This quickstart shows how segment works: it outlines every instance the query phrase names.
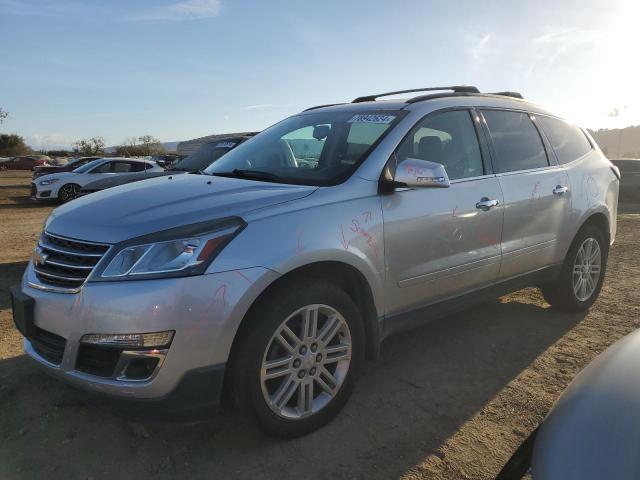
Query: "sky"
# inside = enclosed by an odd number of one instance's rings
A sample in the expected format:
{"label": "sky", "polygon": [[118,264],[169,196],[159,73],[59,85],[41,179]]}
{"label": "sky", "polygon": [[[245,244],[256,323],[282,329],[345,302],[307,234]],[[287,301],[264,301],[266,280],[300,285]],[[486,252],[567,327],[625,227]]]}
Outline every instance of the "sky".
{"label": "sky", "polygon": [[640,123],[640,59],[637,36],[640,17],[640,2],[635,0],[529,1],[326,0],[321,2],[285,0],[50,0],[0,0],[0,107],[11,114],[0,127],[0,133],[18,133],[34,148],[70,146],[78,139],[102,135],[108,145],[118,145],[128,137],[150,134],[164,141],[184,140],[215,133],[260,130],[309,106],[349,101],[360,95],[418,87],[465,84],[478,86],[482,91],[512,90],[566,118],[588,128],[615,128]]}

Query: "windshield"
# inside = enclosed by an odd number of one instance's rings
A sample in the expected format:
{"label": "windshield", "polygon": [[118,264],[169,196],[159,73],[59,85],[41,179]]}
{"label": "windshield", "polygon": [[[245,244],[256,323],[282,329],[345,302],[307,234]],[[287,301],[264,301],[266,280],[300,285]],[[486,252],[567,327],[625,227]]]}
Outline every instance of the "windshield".
{"label": "windshield", "polygon": [[84,173],[86,172],[95,166],[103,162],[103,159],[98,159],[87,163],[73,170],[74,173]]}
{"label": "windshield", "polygon": [[292,183],[312,185],[332,185],[342,182],[351,175],[373,147],[397,122],[405,112],[400,111],[350,112],[321,112],[298,115],[288,118],[264,131],[237,147],[206,169],[205,173],[213,175],[234,175],[283,183]]}
{"label": "windshield", "polygon": [[227,139],[205,144],[193,153],[175,164],[170,170],[199,171],[204,169],[224,155],[238,144],[240,140],[231,140]]}

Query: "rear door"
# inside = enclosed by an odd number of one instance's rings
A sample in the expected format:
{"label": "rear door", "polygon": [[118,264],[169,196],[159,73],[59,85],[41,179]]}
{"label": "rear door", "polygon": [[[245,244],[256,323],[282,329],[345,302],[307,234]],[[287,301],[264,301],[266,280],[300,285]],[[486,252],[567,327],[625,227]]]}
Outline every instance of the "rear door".
{"label": "rear door", "polygon": [[[472,110],[458,109],[431,113],[417,123],[397,149],[390,162],[396,162],[396,168],[402,168],[402,162],[408,158],[427,160],[443,164],[451,181],[450,188],[402,188],[382,197],[386,267],[387,314],[391,315],[423,306],[439,300],[494,283],[498,274],[500,262],[500,237],[502,225],[502,196],[498,181],[491,171],[487,153],[480,145],[481,131],[477,129],[478,118]],[[485,208],[480,202],[494,205]]]}
{"label": "rear door", "polygon": [[557,263],[560,255],[560,237],[564,224],[570,219],[571,191],[567,173],[558,166],[535,122],[535,117],[527,112],[492,109],[484,109],[482,115],[490,137],[493,162],[504,198],[504,222],[502,234],[502,258],[499,279],[505,279],[536,270]]}

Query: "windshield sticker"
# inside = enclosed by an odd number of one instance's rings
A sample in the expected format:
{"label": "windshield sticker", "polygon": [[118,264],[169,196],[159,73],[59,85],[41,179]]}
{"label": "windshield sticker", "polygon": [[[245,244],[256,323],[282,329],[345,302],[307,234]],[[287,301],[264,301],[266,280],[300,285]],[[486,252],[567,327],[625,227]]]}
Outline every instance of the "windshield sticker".
{"label": "windshield sticker", "polygon": [[354,115],[347,123],[365,123],[384,124],[388,124],[392,122],[397,116],[391,115],[365,114]]}
{"label": "windshield sticker", "polygon": [[234,147],[237,144],[234,142],[219,142],[216,146],[216,148],[226,148],[230,149]]}

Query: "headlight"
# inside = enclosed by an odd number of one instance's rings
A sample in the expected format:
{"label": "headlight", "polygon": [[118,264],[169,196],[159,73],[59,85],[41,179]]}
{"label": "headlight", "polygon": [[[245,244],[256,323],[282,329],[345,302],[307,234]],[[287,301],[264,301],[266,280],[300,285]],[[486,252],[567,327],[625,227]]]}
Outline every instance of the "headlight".
{"label": "headlight", "polygon": [[43,180],[39,182],[39,185],[49,185],[59,181],[59,179],[57,178],[52,178],[54,179]]}
{"label": "headlight", "polygon": [[[105,259],[106,267],[99,269],[94,276],[94,280],[115,280],[185,276],[202,274],[211,262],[220,252],[246,225],[240,218],[233,218],[213,223],[193,225],[145,236],[128,242],[119,247],[109,259]],[[158,241],[148,241],[156,237]]]}

